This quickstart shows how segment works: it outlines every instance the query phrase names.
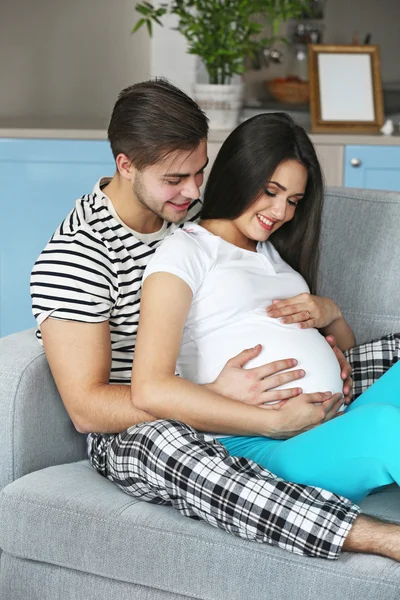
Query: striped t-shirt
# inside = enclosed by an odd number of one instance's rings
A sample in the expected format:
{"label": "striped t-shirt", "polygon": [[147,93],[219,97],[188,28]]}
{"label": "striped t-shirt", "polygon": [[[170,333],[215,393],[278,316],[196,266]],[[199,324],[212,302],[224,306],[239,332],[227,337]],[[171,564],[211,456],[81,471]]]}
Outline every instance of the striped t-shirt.
{"label": "striped t-shirt", "polygon": [[[109,319],[111,338],[112,360],[110,383],[130,383],[132,364],[139,318],[142,278],[144,270],[151,257],[164,238],[183,224],[165,223],[158,232],[151,234],[140,234],[128,228],[119,218],[110,200],[101,190],[110,180],[103,177],[95,186],[92,194],[86,195],[76,201],[75,207],[58,228],[35,263],[31,277],[32,310],[39,327],[37,337],[41,340],[40,325],[47,317],[91,323],[98,323]],[[201,206],[200,200],[196,200],[191,205],[185,219],[193,221],[198,218]]]}

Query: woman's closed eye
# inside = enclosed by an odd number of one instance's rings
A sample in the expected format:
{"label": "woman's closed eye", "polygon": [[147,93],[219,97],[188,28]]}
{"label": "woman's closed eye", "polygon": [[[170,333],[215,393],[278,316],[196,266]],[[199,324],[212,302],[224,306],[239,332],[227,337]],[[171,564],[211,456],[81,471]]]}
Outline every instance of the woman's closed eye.
{"label": "woman's closed eye", "polygon": [[[291,206],[295,206],[295,208],[298,204],[299,200],[295,200],[287,199],[287,201]],[[276,197],[276,193],[274,193],[271,191],[267,189],[264,190],[264,191],[267,196],[272,197]]]}

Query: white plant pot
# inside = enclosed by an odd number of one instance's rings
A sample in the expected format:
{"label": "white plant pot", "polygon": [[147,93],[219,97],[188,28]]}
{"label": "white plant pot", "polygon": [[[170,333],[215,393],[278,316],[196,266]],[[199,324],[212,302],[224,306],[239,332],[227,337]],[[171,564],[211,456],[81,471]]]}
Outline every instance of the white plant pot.
{"label": "white plant pot", "polygon": [[194,96],[195,100],[200,107],[206,114],[209,120],[209,125],[211,130],[231,130],[235,128],[238,123],[239,113],[242,106],[244,86],[242,82],[237,84],[194,84]]}

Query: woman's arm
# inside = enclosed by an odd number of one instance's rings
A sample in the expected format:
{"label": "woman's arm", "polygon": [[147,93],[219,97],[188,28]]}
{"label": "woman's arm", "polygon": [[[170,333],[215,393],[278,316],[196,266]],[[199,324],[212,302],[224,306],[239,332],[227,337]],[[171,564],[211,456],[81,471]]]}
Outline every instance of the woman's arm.
{"label": "woman's arm", "polygon": [[[232,400],[214,392],[205,386],[195,384],[175,375],[176,362],[179,354],[184,325],[192,302],[192,293],[190,287],[181,279],[174,275],[162,272],[150,274],[143,284],[140,319],[132,375],[132,400],[137,408],[148,411],[159,418],[180,420],[199,430],[212,431],[235,435],[262,435],[283,438],[290,437],[333,416],[339,405],[336,398],[319,394],[306,395],[302,394],[286,402],[284,406],[276,410],[265,410]],[[317,405],[322,399],[324,404]]]}
{"label": "woman's arm", "polygon": [[332,335],[336,338],[337,346],[343,351],[350,349],[356,345],[356,340],[353,332],[349,325],[342,315],[336,319],[329,325],[321,329],[325,336]]}

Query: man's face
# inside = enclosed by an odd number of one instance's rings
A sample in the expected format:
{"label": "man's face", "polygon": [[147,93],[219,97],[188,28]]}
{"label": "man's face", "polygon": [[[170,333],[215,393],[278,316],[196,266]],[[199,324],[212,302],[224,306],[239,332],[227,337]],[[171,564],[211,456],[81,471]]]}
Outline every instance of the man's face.
{"label": "man's face", "polygon": [[170,222],[178,222],[184,219],[186,215],[191,202],[200,197],[200,188],[203,182],[204,170],[208,163],[207,154],[207,143],[204,139],[195,150],[187,151],[177,151],[168,155],[166,159],[141,171],[134,171],[134,176],[132,182],[132,190],[138,202],[163,219]]}

